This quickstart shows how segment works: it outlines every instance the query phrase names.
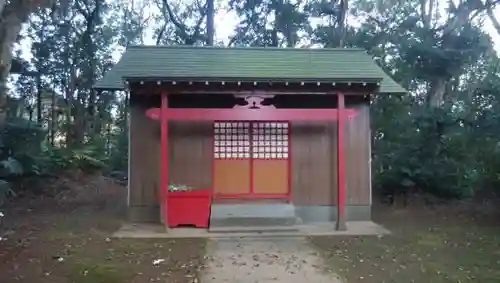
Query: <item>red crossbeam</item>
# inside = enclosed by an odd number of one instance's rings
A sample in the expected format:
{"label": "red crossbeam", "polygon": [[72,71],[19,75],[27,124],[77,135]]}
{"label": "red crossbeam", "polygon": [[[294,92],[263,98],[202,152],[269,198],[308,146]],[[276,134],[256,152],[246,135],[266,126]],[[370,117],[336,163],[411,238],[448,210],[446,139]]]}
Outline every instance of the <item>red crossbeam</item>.
{"label": "red crossbeam", "polygon": [[[333,121],[338,119],[338,109],[247,109],[243,108],[229,109],[173,108],[169,108],[164,114],[167,120],[202,121],[220,121],[224,120],[239,121]],[[146,115],[150,118],[156,120],[160,120],[161,112],[161,108],[151,108],[146,111]],[[341,115],[347,119],[355,117],[358,111],[354,109],[339,110]]]}

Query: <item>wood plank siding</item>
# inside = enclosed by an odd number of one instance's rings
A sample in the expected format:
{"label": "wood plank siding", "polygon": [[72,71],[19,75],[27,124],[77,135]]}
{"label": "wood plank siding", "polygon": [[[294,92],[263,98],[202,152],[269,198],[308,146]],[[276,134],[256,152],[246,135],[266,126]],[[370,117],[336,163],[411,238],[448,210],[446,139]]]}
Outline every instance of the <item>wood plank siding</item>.
{"label": "wood plank siding", "polygon": [[[336,124],[331,122],[313,123],[305,123],[293,122],[292,127],[292,155],[292,195],[294,204],[309,205],[336,205],[337,177],[337,156],[336,152],[337,140]],[[345,137],[347,194],[347,205],[370,205],[371,194],[370,185],[370,127],[369,106],[362,105],[357,107],[359,113],[354,119],[347,121]]]}
{"label": "wood plank siding", "polygon": [[132,221],[145,222],[155,222],[159,221],[159,205],[158,201],[159,179],[159,158],[160,154],[159,141],[159,123],[150,119],[144,115],[148,105],[136,103],[135,104],[132,99],[130,107],[130,132],[129,145],[130,149],[129,162],[129,217]]}
{"label": "wood plank siding", "polygon": [[353,120],[347,122],[345,129],[346,131],[345,137],[346,155],[347,193],[347,205],[366,205],[371,204],[371,173],[371,146],[370,113],[368,105],[358,107],[359,113]]}
{"label": "wood plank siding", "polygon": [[[309,205],[327,205],[336,203],[336,123],[311,123],[293,122],[291,127],[292,191],[292,199],[295,204]],[[129,192],[130,220],[142,222],[158,222],[160,217],[158,197],[159,193],[159,181],[160,135],[159,122],[151,120],[145,116],[145,111],[151,104],[138,99],[131,99],[130,110],[130,157]],[[213,130],[211,122],[169,122],[170,179],[170,183],[177,183],[202,188],[210,188],[212,183],[212,142]],[[347,205],[370,205],[370,121],[368,104],[356,107],[360,111],[355,118],[346,123],[346,139]]]}
{"label": "wood plank siding", "polygon": [[212,140],[213,130],[211,122],[188,122],[170,121],[169,126],[170,179],[170,183],[177,184],[182,184],[197,188],[211,188],[212,184]]}

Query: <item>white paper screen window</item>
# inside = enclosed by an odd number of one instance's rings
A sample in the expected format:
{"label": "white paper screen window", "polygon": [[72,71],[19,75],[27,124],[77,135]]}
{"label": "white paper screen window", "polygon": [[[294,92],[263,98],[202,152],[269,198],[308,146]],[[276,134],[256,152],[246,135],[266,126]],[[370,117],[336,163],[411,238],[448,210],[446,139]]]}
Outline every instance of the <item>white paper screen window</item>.
{"label": "white paper screen window", "polygon": [[250,122],[214,122],[214,141],[213,146],[214,158],[221,159],[250,158]]}
{"label": "white paper screen window", "polygon": [[252,157],[262,159],[283,159],[288,158],[288,148],[289,144],[288,139],[288,123],[284,122],[256,122],[252,124]]}

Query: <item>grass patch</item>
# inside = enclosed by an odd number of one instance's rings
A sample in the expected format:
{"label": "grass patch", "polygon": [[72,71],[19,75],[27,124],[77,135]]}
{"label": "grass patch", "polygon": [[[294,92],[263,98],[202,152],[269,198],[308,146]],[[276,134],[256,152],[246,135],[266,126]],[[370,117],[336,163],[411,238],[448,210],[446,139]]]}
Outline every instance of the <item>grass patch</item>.
{"label": "grass patch", "polygon": [[339,273],[348,283],[365,282],[385,282],[390,283],[413,282],[431,283],[452,282],[497,282],[500,277],[500,229],[493,225],[486,226],[477,224],[475,220],[471,218],[458,217],[453,209],[445,208],[435,211],[424,209],[410,209],[402,213],[396,214],[388,209],[376,212],[376,221],[391,230],[394,234],[381,237],[374,236],[366,237],[316,237],[310,239],[328,261],[330,269]]}

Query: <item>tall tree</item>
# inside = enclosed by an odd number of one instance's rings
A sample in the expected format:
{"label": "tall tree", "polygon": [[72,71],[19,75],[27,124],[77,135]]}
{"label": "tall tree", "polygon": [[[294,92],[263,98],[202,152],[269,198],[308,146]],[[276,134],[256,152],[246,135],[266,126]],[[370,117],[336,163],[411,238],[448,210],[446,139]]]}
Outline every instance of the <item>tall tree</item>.
{"label": "tall tree", "polygon": [[53,16],[57,16],[57,11],[64,11],[67,6],[66,0],[59,1],[55,0],[2,0],[0,3],[0,127],[2,127],[5,121],[6,109],[7,81],[11,67],[13,46],[17,39],[22,28],[22,24],[27,21],[32,12],[38,9],[42,9],[51,8],[53,11]]}
{"label": "tall tree", "polygon": [[214,26],[214,17],[215,11],[214,4],[214,0],[207,0],[207,5],[206,3],[207,9],[206,29],[207,37],[206,44],[209,46],[213,46],[214,42],[214,33],[215,35]]}
{"label": "tall tree", "polygon": [[295,47],[300,40],[300,34],[303,34],[310,30],[310,24],[307,13],[303,10],[305,5],[302,1],[280,0],[248,1],[250,0],[233,0],[228,3],[231,10],[236,12],[240,19],[234,35],[230,39],[229,45],[271,46],[284,47],[282,46]]}
{"label": "tall tree", "polygon": [[160,28],[156,30],[157,39],[156,44],[173,44],[196,45],[200,45],[207,42],[207,36],[203,26],[203,24],[207,17],[207,3],[200,0],[196,0],[192,3],[187,5],[175,5],[168,2],[168,0],[156,0],[156,3],[161,13],[161,17],[157,19],[160,24]]}

